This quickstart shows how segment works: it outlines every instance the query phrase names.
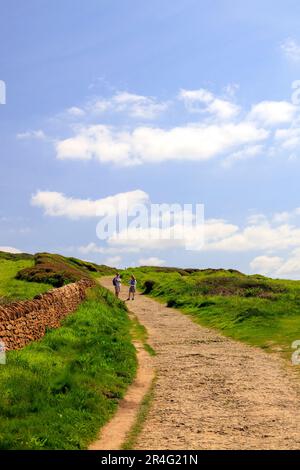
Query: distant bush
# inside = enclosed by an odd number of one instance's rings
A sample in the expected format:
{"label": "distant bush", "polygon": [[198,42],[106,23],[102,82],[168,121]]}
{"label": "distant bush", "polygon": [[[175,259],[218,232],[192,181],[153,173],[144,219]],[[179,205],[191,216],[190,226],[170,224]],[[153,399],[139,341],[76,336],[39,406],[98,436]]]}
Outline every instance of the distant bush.
{"label": "distant bush", "polygon": [[155,281],[151,280],[145,280],[143,284],[143,294],[148,295],[146,294],[150,294],[153,290],[155,285]]}

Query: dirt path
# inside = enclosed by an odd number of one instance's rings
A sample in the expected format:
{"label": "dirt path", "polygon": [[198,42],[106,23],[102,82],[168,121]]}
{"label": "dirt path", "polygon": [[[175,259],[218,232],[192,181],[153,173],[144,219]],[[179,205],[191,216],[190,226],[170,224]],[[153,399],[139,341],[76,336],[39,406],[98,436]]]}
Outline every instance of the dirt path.
{"label": "dirt path", "polygon": [[[201,327],[176,310],[167,308],[161,304],[143,295],[137,295],[135,301],[128,302],[128,306],[149,332],[149,343],[155,350],[158,355],[154,358],[157,375],[157,380],[151,409],[142,432],[138,439],[136,449],[300,449],[300,387],[294,374],[278,356],[267,354],[260,350],[226,338],[211,330]],[[111,278],[103,278],[100,283],[112,290]],[[126,287],[123,287],[122,300],[127,297]]]}
{"label": "dirt path", "polygon": [[138,411],[144,397],[151,386],[154,375],[153,361],[152,360],[140,344],[136,343],[138,361],[139,365],[136,378],[127,391],[125,398],[120,403],[117,411],[113,418],[103,427],[98,438],[89,448],[89,450],[120,450],[126,438],[127,434],[135,422]]}

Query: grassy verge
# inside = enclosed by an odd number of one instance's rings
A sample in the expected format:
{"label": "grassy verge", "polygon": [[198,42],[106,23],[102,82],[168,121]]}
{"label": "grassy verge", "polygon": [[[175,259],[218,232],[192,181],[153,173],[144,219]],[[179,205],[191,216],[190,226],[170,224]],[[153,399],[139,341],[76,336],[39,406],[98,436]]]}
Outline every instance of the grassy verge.
{"label": "grassy verge", "polygon": [[137,268],[123,273],[125,279],[133,272],[137,278],[139,288],[145,293],[161,301],[166,302],[169,307],[178,308],[184,313],[191,315],[199,324],[217,329],[227,336],[264,348],[270,351],[280,349],[285,356],[290,357],[291,351],[291,343],[295,340],[300,339],[300,281],[276,280],[260,276],[248,276],[233,270],[206,270],[188,273],[164,271],[150,268]]}
{"label": "grassy verge", "polygon": [[90,290],[88,296],[75,313],[67,317],[63,322],[61,328],[49,331],[41,341],[32,343],[19,351],[12,351],[7,354],[7,365],[0,365],[0,449],[84,449],[97,435],[100,429],[112,416],[125,392],[135,375],[137,366],[135,349],[130,340],[130,321],[125,307],[108,292],[98,286]]}
{"label": "grassy verge", "polygon": [[150,409],[153,398],[155,385],[156,381],[156,377],[154,377],[150,388],[143,399],[135,422],[133,426],[126,437],[125,441],[122,446],[122,450],[130,450],[134,449],[137,439],[141,432]]}
{"label": "grassy verge", "polygon": [[148,333],[145,327],[140,323],[136,317],[132,315],[131,318],[131,332],[132,340],[134,341],[138,341],[142,343],[143,347],[151,356],[155,356],[156,354],[153,348],[147,343],[148,337]]}
{"label": "grassy verge", "polygon": [[2,301],[9,301],[17,299],[19,300],[30,299],[36,295],[45,292],[53,287],[47,283],[37,283],[35,282],[29,283],[23,280],[18,280],[14,278],[20,270],[29,269],[34,265],[34,261],[30,259],[16,259],[18,260],[0,258],[0,299],[2,296]]}

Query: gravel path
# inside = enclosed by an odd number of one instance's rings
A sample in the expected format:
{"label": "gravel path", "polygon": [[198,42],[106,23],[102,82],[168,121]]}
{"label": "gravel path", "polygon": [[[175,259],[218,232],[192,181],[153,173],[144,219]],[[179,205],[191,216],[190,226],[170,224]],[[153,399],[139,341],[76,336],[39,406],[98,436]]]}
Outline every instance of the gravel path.
{"label": "gravel path", "polygon": [[[137,443],[136,449],[161,449],[165,450],[194,449],[300,449],[300,381],[298,384],[296,374],[277,356],[226,338],[216,332],[197,325],[187,316],[173,309],[168,308],[152,299],[138,294],[136,300],[127,302],[129,308],[147,329],[149,334],[149,343],[157,353],[154,362],[157,373],[157,380],[151,409]],[[111,278],[101,278],[102,285],[112,290]],[[121,299],[125,300],[127,296],[127,287],[122,287]]]}

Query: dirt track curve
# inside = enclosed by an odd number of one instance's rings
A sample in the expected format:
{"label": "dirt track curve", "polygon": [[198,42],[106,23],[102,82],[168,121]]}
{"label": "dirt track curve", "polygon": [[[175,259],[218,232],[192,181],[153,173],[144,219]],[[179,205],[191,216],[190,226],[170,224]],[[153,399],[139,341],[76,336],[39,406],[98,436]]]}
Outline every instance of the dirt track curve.
{"label": "dirt track curve", "polygon": [[[143,429],[138,439],[136,449],[264,449],[300,449],[300,385],[297,381],[297,377],[277,355],[268,354],[260,350],[226,338],[216,332],[197,325],[190,318],[147,297],[138,294],[134,301],[127,302],[129,308],[147,329],[149,336],[149,343],[157,353],[154,362],[157,374],[157,380],[152,405]],[[102,285],[112,290],[112,278],[101,278]],[[122,286],[121,297],[124,301],[127,296],[127,287]]]}

